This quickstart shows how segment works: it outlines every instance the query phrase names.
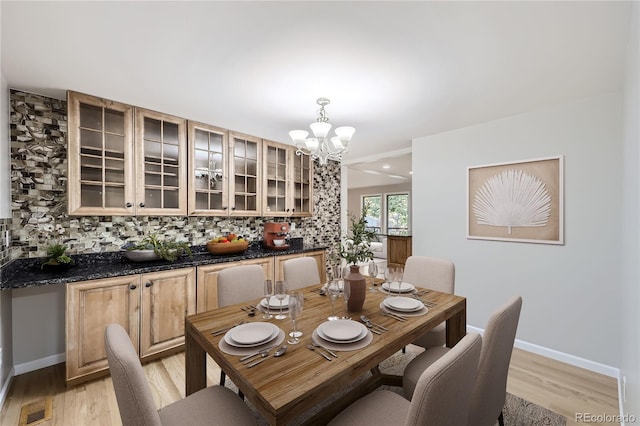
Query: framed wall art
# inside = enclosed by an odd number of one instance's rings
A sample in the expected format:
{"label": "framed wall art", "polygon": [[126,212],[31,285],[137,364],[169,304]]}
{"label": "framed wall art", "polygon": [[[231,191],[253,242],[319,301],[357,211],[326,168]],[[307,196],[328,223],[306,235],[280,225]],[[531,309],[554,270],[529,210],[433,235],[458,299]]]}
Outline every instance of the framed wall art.
{"label": "framed wall art", "polygon": [[477,239],[552,244],[564,244],[563,237],[563,156],[556,156],[515,162],[468,167],[467,172],[467,239]]}

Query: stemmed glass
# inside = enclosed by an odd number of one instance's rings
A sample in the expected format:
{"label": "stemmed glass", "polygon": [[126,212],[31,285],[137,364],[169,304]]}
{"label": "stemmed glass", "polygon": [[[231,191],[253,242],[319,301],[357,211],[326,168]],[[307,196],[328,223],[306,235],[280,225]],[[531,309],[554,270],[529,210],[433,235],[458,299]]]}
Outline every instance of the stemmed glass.
{"label": "stemmed glass", "polygon": [[387,296],[391,294],[392,292],[392,284],[394,280],[395,276],[395,269],[389,266],[387,266],[385,270],[384,277],[385,275],[385,281],[388,285],[387,290]]}
{"label": "stemmed glass", "polygon": [[267,301],[266,307],[264,307],[264,312],[262,318],[265,319],[270,319],[274,316],[270,313],[269,308],[270,300],[274,290],[272,280],[265,280],[264,283],[264,295]]}
{"label": "stemmed glass", "polygon": [[286,318],[282,311],[282,301],[286,298],[287,294],[287,281],[276,281],[275,288],[275,296],[279,301],[280,309],[279,314],[275,315],[275,319],[281,320]]}
{"label": "stemmed glass", "polygon": [[371,292],[375,292],[376,290],[375,286],[374,281],[378,274],[378,268],[376,263],[373,260],[368,263],[368,274],[371,280],[371,284],[370,289]]}
{"label": "stemmed glass", "polygon": [[401,267],[396,267],[395,274],[395,279],[398,283],[398,295],[401,295],[402,293],[403,270],[403,268]]}
{"label": "stemmed glass", "polygon": [[295,314],[292,314],[291,307],[291,301],[289,304],[289,309],[290,309],[289,313],[292,319],[293,327],[293,331],[289,332],[289,336],[297,338],[301,337],[303,334],[303,332],[297,329],[297,323],[296,321],[299,317],[303,310],[304,306],[304,296],[302,292],[290,292],[289,297],[289,301],[295,298],[296,302],[296,310]]}
{"label": "stemmed glass", "polygon": [[341,318],[346,319],[351,319],[350,315],[349,317],[348,303],[350,296],[351,293],[350,282],[344,279],[343,284],[342,295],[344,300],[345,310],[345,315]]}
{"label": "stemmed glass", "polygon": [[286,341],[290,344],[298,344],[300,341],[297,335],[297,326],[296,322],[301,310],[300,302],[298,298],[295,294],[290,294],[288,302],[289,316],[291,317],[292,323],[292,332],[289,333],[290,338]]}
{"label": "stemmed glass", "polygon": [[339,282],[336,278],[329,283],[329,284],[327,289],[330,297],[332,309],[332,315],[327,318],[329,320],[337,320],[338,318],[335,311],[335,301],[340,293]]}

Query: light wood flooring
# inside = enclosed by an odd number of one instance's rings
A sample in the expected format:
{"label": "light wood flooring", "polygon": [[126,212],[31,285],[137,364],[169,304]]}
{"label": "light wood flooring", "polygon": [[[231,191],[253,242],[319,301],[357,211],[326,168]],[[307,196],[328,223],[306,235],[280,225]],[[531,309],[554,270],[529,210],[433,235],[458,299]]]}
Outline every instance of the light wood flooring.
{"label": "light wood flooring", "polygon": [[[575,412],[618,415],[617,383],[615,379],[552,360],[514,348],[509,374],[507,389],[510,393],[566,416],[568,426],[583,424],[575,421]],[[40,400],[49,396],[53,398],[53,419],[39,424],[44,426],[57,425],[72,426],[79,425],[120,425],[118,409],[110,377],[99,379],[67,389],[64,383],[64,363],[18,376],[13,379],[8,396],[0,413],[0,426],[18,426],[21,407],[26,404]],[[158,408],[184,397],[184,352],[143,365]],[[209,359],[207,376],[209,385],[217,384],[219,377],[219,368]]]}

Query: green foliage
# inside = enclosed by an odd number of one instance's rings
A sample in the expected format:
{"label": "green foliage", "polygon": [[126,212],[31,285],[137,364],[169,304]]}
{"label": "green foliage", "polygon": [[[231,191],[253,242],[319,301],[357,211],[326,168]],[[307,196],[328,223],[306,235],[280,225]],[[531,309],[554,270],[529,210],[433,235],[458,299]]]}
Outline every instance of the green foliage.
{"label": "green foliage", "polygon": [[66,245],[58,243],[48,245],[47,252],[47,261],[41,265],[41,269],[43,269],[45,265],[55,266],[56,265],[67,265],[73,263],[72,258],[65,254],[67,247]]}
{"label": "green foliage", "polygon": [[144,238],[138,243],[127,248],[127,250],[153,250],[156,255],[165,260],[173,262],[184,253],[188,254],[191,258],[192,254],[189,244],[185,242],[179,243],[171,240],[165,241],[160,239],[157,234],[151,234]]}
{"label": "green foliage", "polygon": [[367,228],[366,218],[369,206],[365,206],[362,210],[361,218],[358,218],[354,215],[350,215],[351,227],[344,242],[340,245],[339,250],[340,257],[345,259],[347,263],[353,265],[365,261],[373,259],[373,253],[370,246],[371,240],[375,238],[376,234]]}

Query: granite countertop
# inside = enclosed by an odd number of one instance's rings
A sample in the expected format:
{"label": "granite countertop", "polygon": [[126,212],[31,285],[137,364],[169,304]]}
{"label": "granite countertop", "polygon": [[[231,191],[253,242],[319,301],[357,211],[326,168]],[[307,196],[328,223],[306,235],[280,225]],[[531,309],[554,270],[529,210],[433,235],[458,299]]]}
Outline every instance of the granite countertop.
{"label": "granite countertop", "polygon": [[306,246],[301,243],[292,245],[284,250],[272,250],[263,248],[260,244],[253,244],[244,253],[229,255],[213,255],[206,250],[206,246],[200,246],[192,247],[193,257],[184,256],[173,262],[163,260],[147,262],[133,262],[127,259],[122,252],[112,252],[92,254],[73,255],[74,264],[66,269],[53,271],[49,270],[41,270],[40,265],[46,260],[41,258],[17,259],[4,266],[1,272],[0,289],[9,289],[58,284],[152,272],[204,265],[238,261],[266,257],[302,253],[310,251],[324,250],[327,246]]}

